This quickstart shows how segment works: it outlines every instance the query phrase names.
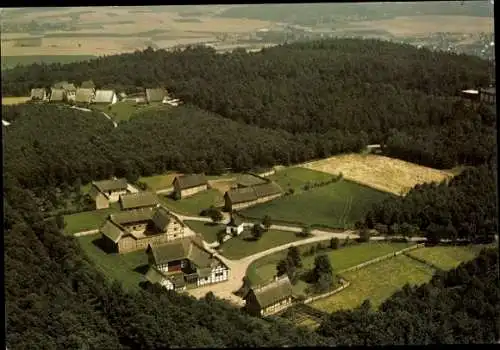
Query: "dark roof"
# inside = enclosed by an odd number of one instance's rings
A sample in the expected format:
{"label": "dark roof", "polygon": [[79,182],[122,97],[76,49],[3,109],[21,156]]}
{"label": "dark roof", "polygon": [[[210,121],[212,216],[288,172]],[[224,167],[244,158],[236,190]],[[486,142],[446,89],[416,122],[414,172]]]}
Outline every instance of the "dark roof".
{"label": "dark roof", "polygon": [[288,297],[292,297],[292,286],[288,277],[286,276],[258,288],[252,289],[261,308],[265,308],[274,304]]}
{"label": "dark roof", "polygon": [[167,93],[165,89],[161,88],[156,88],[154,89],[146,89],[146,97],[149,103],[150,102],[162,102],[163,100],[167,95]]}
{"label": "dark roof", "polygon": [[51,88],[50,102],[51,101],[63,101],[64,97],[64,94],[65,90],[63,89],[59,89]]}
{"label": "dark roof", "polygon": [[76,86],[72,83],[69,84],[67,83],[62,86],[62,87],[65,91],[69,91],[76,92],[77,89]]}
{"label": "dark roof", "polygon": [[207,184],[207,180],[205,176],[202,174],[190,174],[188,175],[184,175],[175,177],[174,182],[178,180],[179,187],[182,189],[186,189],[195,187]]}
{"label": "dark roof", "polygon": [[258,199],[253,188],[251,187],[244,187],[246,188],[229,189],[231,190],[227,191],[225,195],[228,196],[231,201],[232,204],[235,204],[247,202],[254,201]]}
{"label": "dark roof", "polygon": [[184,273],[180,272],[165,273],[159,270],[154,267],[150,267],[147,272],[145,276],[146,280],[153,284],[160,283],[162,279],[166,278],[171,281],[175,288],[177,288],[185,286]]}
{"label": "dark roof", "polygon": [[82,88],[87,88],[85,89],[90,88],[95,88],[95,85],[93,81],[91,80],[86,81],[82,82],[81,87]]}
{"label": "dark roof", "polygon": [[94,95],[94,90],[92,89],[86,89],[80,88],[76,90],[76,94],[75,98],[76,102],[86,102],[90,103],[91,102]]}
{"label": "dark roof", "polygon": [[99,228],[100,233],[101,233],[110,239],[114,242],[117,243],[121,237],[123,233],[122,228],[114,222],[111,220],[106,220],[103,225]]}
{"label": "dark roof", "polygon": [[91,183],[95,186],[102,192],[106,192],[110,191],[112,192],[116,191],[125,190],[127,189],[127,180],[123,178],[119,178],[121,179],[97,181]]}
{"label": "dark roof", "polygon": [[60,81],[62,82],[57,82],[53,84],[53,87],[56,88],[60,89],[61,88],[65,88],[63,87],[69,83],[66,81]]}
{"label": "dark roof", "polygon": [[31,90],[31,98],[34,99],[43,99],[46,95],[46,90],[43,88],[35,88]]}
{"label": "dark roof", "polygon": [[98,103],[111,103],[113,102],[113,98],[115,95],[115,91],[111,90],[98,90],[95,92],[95,96],[93,102]]}
{"label": "dark roof", "polygon": [[157,265],[160,264],[164,264],[173,261],[184,259],[187,257],[188,252],[190,243],[188,239],[183,239],[160,245],[149,245],[148,252],[151,252],[154,259],[154,263]]}
{"label": "dark roof", "polygon": [[155,211],[152,217],[152,220],[157,229],[162,232],[166,231],[167,227],[171,220],[171,217],[166,209],[162,207],[158,207]]}
{"label": "dark roof", "polygon": [[155,194],[151,192],[146,191],[144,192],[140,192],[120,195],[120,200],[119,198],[120,204],[122,209],[132,209],[146,207],[151,207],[155,206],[159,203],[157,198]]}
{"label": "dark roof", "polygon": [[236,227],[240,226],[243,222],[237,217],[233,216],[231,216],[230,223],[229,221],[228,226]]}
{"label": "dark roof", "polygon": [[121,225],[140,222],[148,221],[152,219],[153,214],[153,210],[148,208],[146,209],[137,209],[125,211],[117,212],[109,215],[109,219],[115,223]]}
{"label": "dark roof", "polygon": [[247,173],[241,175],[237,177],[236,182],[239,185],[243,187],[248,187],[269,182],[269,181],[265,179],[255,175],[253,174]]}

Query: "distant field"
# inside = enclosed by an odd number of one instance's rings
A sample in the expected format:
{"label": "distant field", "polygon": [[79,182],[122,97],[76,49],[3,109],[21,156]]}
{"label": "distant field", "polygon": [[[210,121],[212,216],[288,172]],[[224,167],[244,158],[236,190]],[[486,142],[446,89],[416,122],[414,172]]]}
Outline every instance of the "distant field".
{"label": "distant field", "polygon": [[305,168],[297,167],[291,167],[281,170],[277,171],[274,175],[269,176],[269,180],[270,179],[277,182],[285,191],[289,188],[293,188],[295,190],[300,190],[302,186],[309,182],[311,183],[315,183],[327,181],[332,179],[333,175],[326,173]]}
{"label": "distant field", "polygon": [[2,105],[10,105],[21,104],[26,102],[30,100],[30,97],[2,97]]}
{"label": "distant field", "polygon": [[200,192],[192,196],[178,200],[172,199],[166,196],[160,196],[160,199],[166,207],[171,209],[173,211],[182,214],[198,216],[201,210],[206,209],[213,205],[218,206],[222,205],[222,196],[220,192],[214,189],[209,189],[209,190]]}
{"label": "distant field", "polygon": [[111,213],[119,211],[118,203],[114,203],[110,208],[78,213],[76,214],[67,215],[64,217],[66,225],[64,232],[69,235],[80,232],[98,229],[104,221]]}
{"label": "distant field", "polygon": [[241,214],[245,216],[256,218],[261,218],[268,214],[272,219],[295,222],[299,222],[310,225],[315,224],[319,224],[334,228],[349,228],[353,226],[356,221],[361,220],[373,204],[390,197],[390,194],[386,193],[346,180],[341,181],[324,186],[310,189],[310,190],[286,196],[242,210]]}
{"label": "distant field", "polygon": [[98,56],[92,55],[28,55],[22,55],[18,56],[1,56],[1,70],[13,68],[17,65],[29,65],[35,63],[44,63],[48,64],[53,63],[60,63],[62,64],[75,62],[84,61],[96,58]]}
{"label": "distant field", "polygon": [[226,226],[222,224],[214,225],[210,223],[198,221],[191,221],[186,220],[185,222],[194,232],[202,234],[203,238],[207,243],[211,243],[217,241],[217,234],[221,231],[225,231]]}
{"label": "distant field", "polygon": [[429,267],[421,263],[417,262],[406,256],[401,255],[343,275],[352,284],[344,290],[334,295],[309,304],[311,306],[326,312],[334,312],[343,309],[351,309],[361,305],[364,300],[369,299],[374,307],[379,307],[381,303],[408,283],[411,285],[419,285],[429,281],[435,271]]}
{"label": "distant field", "polygon": [[146,183],[149,188],[154,191],[165,189],[171,187],[172,187],[172,183],[174,179],[179,173],[174,172],[170,172],[165,174],[139,178],[139,181],[142,182]]}
{"label": "distant field", "polygon": [[84,251],[93,262],[97,268],[107,277],[111,280],[116,280],[121,282],[125,288],[129,291],[139,290],[139,283],[144,280],[144,274],[147,270],[147,256],[143,250],[122,254],[109,254],[105,252],[99,247],[96,244],[101,235],[89,235],[76,238]]}
{"label": "distant field", "polygon": [[[411,244],[402,243],[369,242],[345,247],[335,250],[324,250],[318,254],[325,254],[328,256],[333,268],[336,273],[340,271],[387,254],[398,251],[411,246]],[[247,275],[253,284],[261,284],[271,280],[276,273],[276,266],[278,262],[286,256],[286,252],[280,252],[265,257],[254,262],[250,265],[247,271]],[[303,265],[305,269],[313,268],[315,256],[307,256],[302,258]],[[329,241],[322,242],[323,245],[330,243]]]}
{"label": "distant field", "polygon": [[240,259],[253,254],[278,246],[300,240],[301,238],[296,236],[295,232],[272,230],[264,233],[262,237],[257,241],[248,241],[243,238],[251,235],[246,231],[240,235],[229,240],[222,244],[222,255],[230,259]]}
{"label": "distant field", "polygon": [[433,169],[396,159],[383,156],[370,154],[366,155],[356,154],[345,154],[303,164],[303,167],[332,174],[337,174],[341,172],[345,178],[377,189],[399,195],[406,193],[417,184],[432,182],[439,182],[453,176],[452,172]]}
{"label": "distant field", "polygon": [[475,258],[484,246],[480,245],[479,246],[473,245],[475,246],[447,246],[425,247],[414,250],[408,253],[408,255],[417,257],[426,261],[444,270],[449,270],[455,268],[463,262],[466,262]]}

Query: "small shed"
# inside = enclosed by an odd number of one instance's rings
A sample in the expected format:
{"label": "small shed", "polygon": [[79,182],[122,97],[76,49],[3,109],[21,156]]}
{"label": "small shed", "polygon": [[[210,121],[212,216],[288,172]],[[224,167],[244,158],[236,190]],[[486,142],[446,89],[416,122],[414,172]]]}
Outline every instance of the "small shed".
{"label": "small shed", "polygon": [[226,229],[226,233],[230,235],[236,236],[241,234],[243,232],[244,228],[243,222],[234,216],[231,216],[230,222],[227,224]]}

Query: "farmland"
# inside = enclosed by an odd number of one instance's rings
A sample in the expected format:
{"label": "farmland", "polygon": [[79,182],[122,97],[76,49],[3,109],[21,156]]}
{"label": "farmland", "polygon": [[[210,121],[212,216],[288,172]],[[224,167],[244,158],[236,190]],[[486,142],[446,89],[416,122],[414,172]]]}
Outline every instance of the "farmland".
{"label": "farmland", "polygon": [[30,100],[30,97],[2,97],[2,105],[12,105],[24,103]]}
{"label": "farmland", "polygon": [[407,193],[413,187],[418,184],[432,182],[440,182],[453,176],[453,172],[438,170],[383,156],[370,154],[365,155],[357,154],[345,154],[303,164],[302,166],[306,168],[321,171],[332,174],[337,174],[342,173],[345,179],[351,180],[379,190],[399,195]]}
{"label": "farmland", "polygon": [[132,252],[125,254],[115,254],[107,253],[99,247],[98,243],[101,235],[88,235],[77,238],[80,245],[86,254],[93,262],[98,270],[100,270],[107,278],[121,282],[124,288],[130,291],[138,290],[140,282],[144,280],[143,276],[146,271],[148,262],[147,256],[143,250]]}
{"label": "farmland", "polygon": [[222,244],[221,249],[221,254],[230,259],[240,259],[253,254],[278,246],[296,241],[302,239],[293,232],[273,230],[264,233],[260,239],[256,241],[251,239],[249,231],[245,231],[240,235],[229,240]]}
{"label": "farmland", "polygon": [[15,56],[1,56],[1,70],[13,68],[18,65],[29,65],[35,63],[46,63],[44,64],[59,63],[64,64],[69,63],[89,60],[97,57],[93,55],[19,55]]}
{"label": "farmland", "polygon": [[479,252],[483,246],[479,245],[475,245],[473,246],[448,246],[426,247],[409,252],[408,255],[416,257],[428,262],[441,269],[448,270],[455,268],[462,263],[473,259]]}
{"label": "farmland", "polygon": [[[348,268],[390,253],[402,250],[411,245],[406,243],[388,243],[370,242],[368,243],[358,244],[352,245],[335,250],[326,250],[319,253],[327,255],[333,268],[336,273]],[[276,272],[276,266],[278,262],[286,256],[286,251],[270,255],[256,261],[250,265],[247,271],[247,275],[253,284],[261,284],[271,280]],[[303,256],[302,261],[304,268],[308,269],[313,267],[315,256]],[[312,245],[307,245],[303,247],[299,247],[299,251],[304,252],[308,250]]]}
{"label": "farmland", "polygon": [[311,225],[315,224],[327,226],[333,228],[349,228],[353,226],[355,222],[362,219],[371,205],[390,197],[391,195],[347,180],[342,180],[324,186],[312,188],[304,192],[291,195],[284,196],[275,200],[242,210],[241,214],[248,217],[259,218],[269,215],[272,219],[277,220],[295,222]]}
{"label": "farmland", "polygon": [[214,189],[210,189],[197,193],[192,196],[178,200],[174,200],[168,196],[161,196],[159,197],[162,202],[165,206],[173,211],[181,214],[198,216],[202,209],[206,209],[213,205],[214,206],[218,206],[222,205],[222,196],[220,192]]}
{"label": "farmland", "polygon": [[200,233],[203,237],[203,238],[207,243],[211,243],[217,241],[217,234],[221,231],[225,231],[225,225],[219,224],[214,225],[213,223],[204,222],[198,221],[191,221],[187,220],[183,222],[197,233]]}
{"label": "farmland", "polygon": [[351,282],[351,285],[344,290],[336,294],[314,302],[310,304],[313,307],[329,313],[343,309],[351,309],[361,305],[364,300],[369,299],[374,307],[378,307],[382,302],[388,298],[395,292],[402,288],[405,284],[418,285],[428,282],[435,271],[429,267],[421,263],[417,262],[406,256],[402,255],[377,263],[373,264],[361,269],[343,274],[344,278]]}

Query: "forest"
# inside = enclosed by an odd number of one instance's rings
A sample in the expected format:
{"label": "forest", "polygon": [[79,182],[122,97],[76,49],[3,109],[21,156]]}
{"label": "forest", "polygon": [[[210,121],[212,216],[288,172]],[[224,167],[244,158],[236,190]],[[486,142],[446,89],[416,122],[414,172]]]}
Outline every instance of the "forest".
{"label": "forest", "polygon": [[[308,158],[317,158],[335,154],[344,140],[350,143],[384,143],[387,155],[438,168],[450,168],[459,164],[477,165],[487,161],[487,154],[494,146],[495,122],[486,106],[478,112],[469,110],[457,97],[459,91],[466,88],[487,86],[489,82],[489,62],[476,57],[419,49],[412,46],[374,40],[344,39],[323,40],[282,45],[251,54],[238,49],[231,53],[217,54],[211,47],[195,46],[171,52],[150,49],[71,64],[36,64],[16,68],[3,72],[2,95],[26,95],[31,87],[50,86],[57,81],[66,80],[78,84],[91,78],[99,88],[111,88],[129,93],[146,87],[165,86],[173,96],[187,103],[237,122],[290,133],[298,140],[318,139],[318,146],[309,151]],[[467,146],[471,137],[477,142],[475,147]]]}
{"label": "forest", "polygon": [[497,230],[495,187],[496,183],[495,114],[483,105],[476,112],[452,96],[461,88],[487,84],[486,63],[476,58],[438,53],[378,41],[333,40],[280,46],[254,55],[238,51],[220,56],[209,49],[197,47],[170,53],[150,50],[73,64],[31,65],[6,71],[2,78],[2,94],[25,95],[30,87],[66,80],[78,82],[92,78],[99,86],[134,91],[138,87],[166,85],[186,106],[148,111],[114,127],[104,116],[56,105],[32,104],[2,107],[2,118],[13,123],[2,129],[4,160],[4,244],[7,344],[9,349],[161,349],[167,347],[250,347],[473,343],[492,343],[500,339],[500,289],[498,283],[498,251],[483,251],[479,257],[448,272],[438,273],[430,283],[417,287],[406,286],[375,311],[367,301],[360,308],[331,314],[316,332],[298,328],[280,318],[259,319],[248,316],[210,293],[202,300],[146,286],[139,292],[126,292],[118,283],[110,283],[83,254],[75,238],[63,235],[56,219],[43,214],[37,197],[49,196],[50,190],[114,176],[126,176],[130,181],[166,170],[199,171],[216,174],[230,168],[238,171],[277,164],[289,164],[340,153],[360,151],[368,142],[382,142],[386,154],[437,167],[469,165],[463,173],[447,183],[416,186],[408,195],[375,205],[361,225],[387,231],[387,235],[423,230],[433,243],[446,238],[490,239]]}

